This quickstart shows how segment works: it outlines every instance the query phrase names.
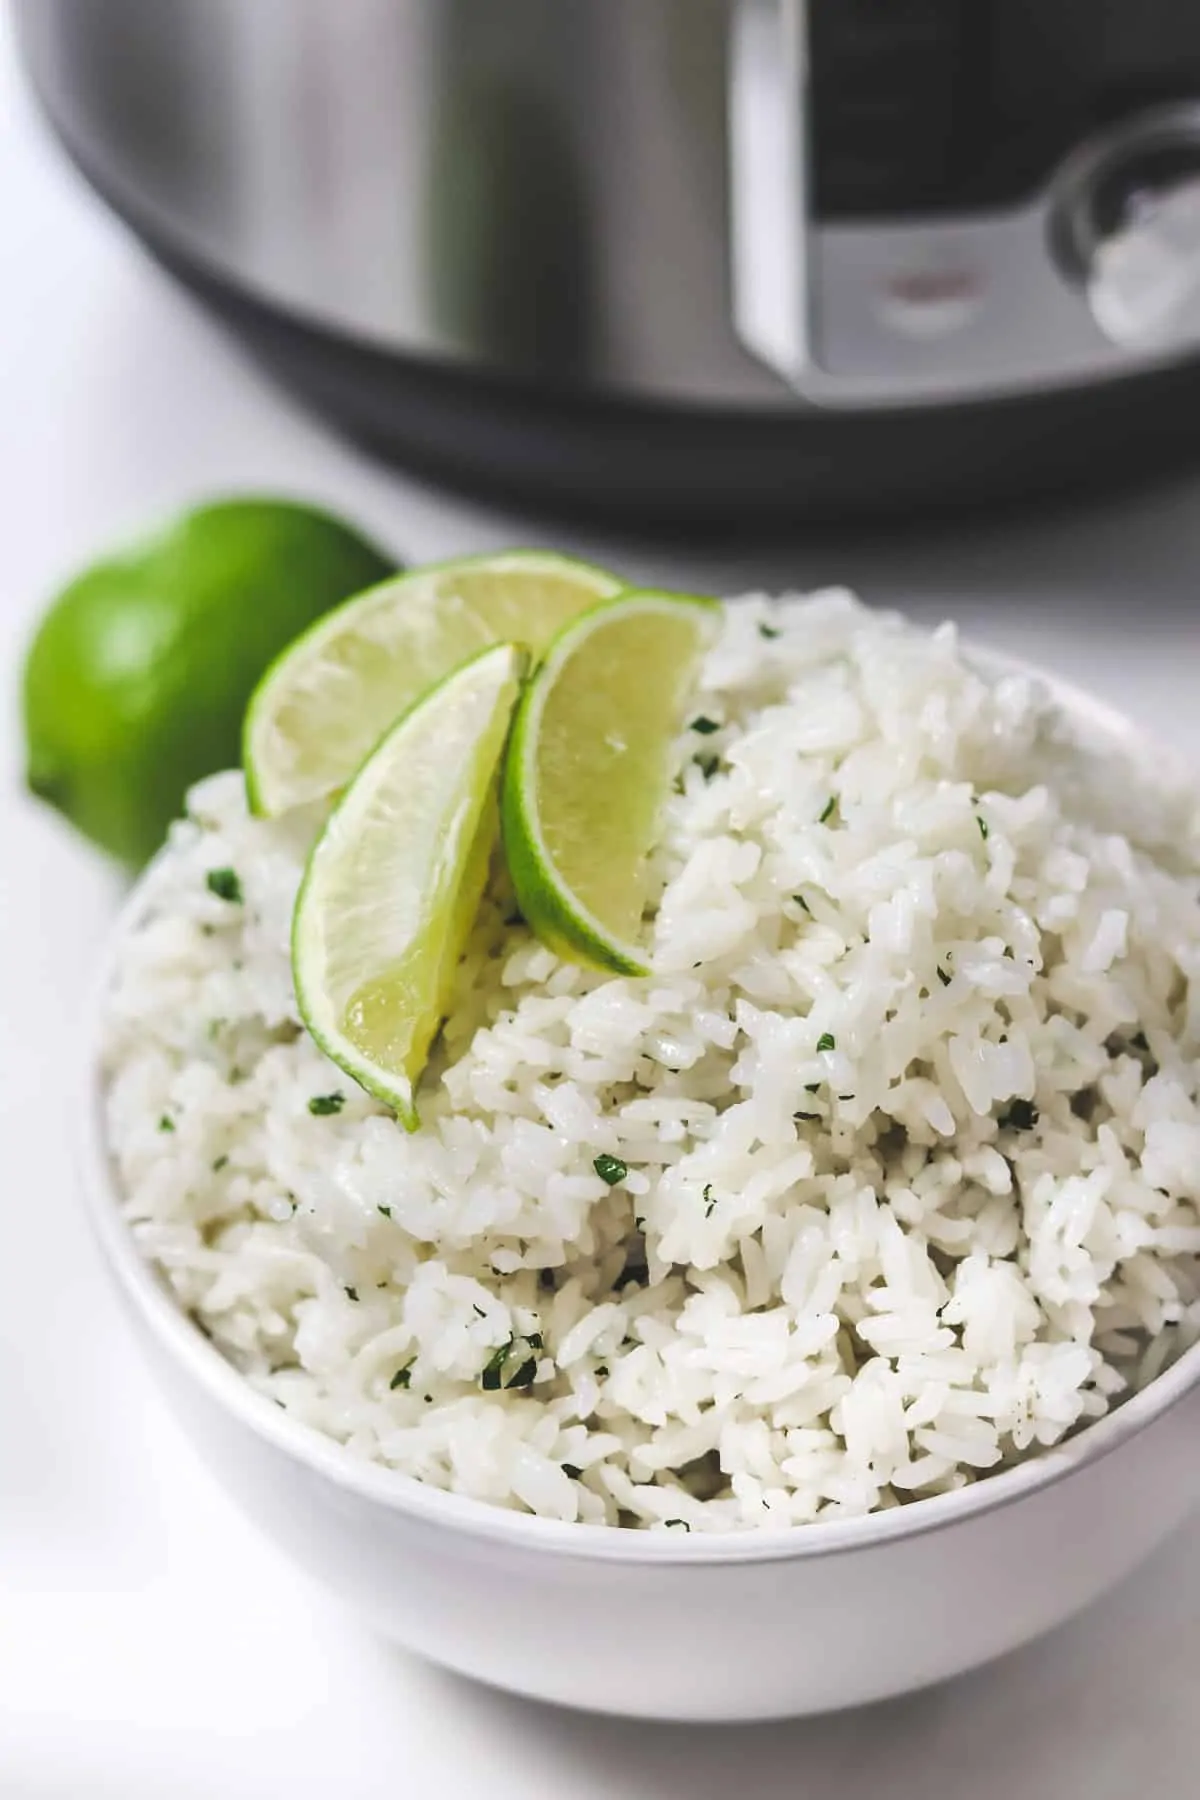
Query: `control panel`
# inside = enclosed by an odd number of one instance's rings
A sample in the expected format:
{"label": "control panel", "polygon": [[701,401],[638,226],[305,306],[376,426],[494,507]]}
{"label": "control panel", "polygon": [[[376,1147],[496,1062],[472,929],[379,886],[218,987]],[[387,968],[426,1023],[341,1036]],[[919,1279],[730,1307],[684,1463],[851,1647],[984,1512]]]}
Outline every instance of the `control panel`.
{"label": "control panel", "polygon": [[1200,344],[1200,6],[1146,0],[736,0],[730,106],[734,300],[742,341],[807,397],[827,405],[899,404],[995,396],[1127,373]]}

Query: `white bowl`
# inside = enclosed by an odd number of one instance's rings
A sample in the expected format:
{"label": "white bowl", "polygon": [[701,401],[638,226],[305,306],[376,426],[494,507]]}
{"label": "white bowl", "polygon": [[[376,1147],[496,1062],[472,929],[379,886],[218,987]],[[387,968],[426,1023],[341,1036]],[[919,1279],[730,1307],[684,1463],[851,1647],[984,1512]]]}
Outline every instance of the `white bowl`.
{"label": "white bowl", "polygon": [[[93,1064],[80,1158],[90,1219],[155,1374],[212,1472],[271,1539],[384,1633],[429,1658],[500,1687],[582,1708],[664,1719],[749,1720],[816,1712],[871,1701],[941,1680],[1008,1651],[1061,1622],[1131,1570],[1180,1523],[1200,1495],[1200,1344],[1124,1405],[1062,1445],[963,1490],[857,1520],[712,1536],[633,1532],[548,1521],[449,1494],[350,1455],[257,1394],[195,1328],[139,1253],[121,1215],[102,1135]],[[1127,722],[1059,681],[1049,682],[1077,724],[1126,749],[1138,741]],[[138,911],[136,889],[120,928]]]}

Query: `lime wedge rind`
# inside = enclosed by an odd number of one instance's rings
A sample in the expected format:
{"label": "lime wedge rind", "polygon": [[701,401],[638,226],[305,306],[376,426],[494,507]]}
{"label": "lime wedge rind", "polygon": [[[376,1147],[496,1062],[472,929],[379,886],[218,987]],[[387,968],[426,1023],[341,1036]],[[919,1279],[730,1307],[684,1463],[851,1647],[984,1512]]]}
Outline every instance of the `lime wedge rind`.
{"label": "lime wedge rind", "polygon": [[394,1110],[410,1131],[418,1125],[415,1089],[433,1038],[444,1016],[455,969],[478,910],[498,829],[497,787],[500,763],[528,658],[522,648],[507,644],[484,649],[420,698],[375,747],[343,793],[310,854],[295,907],[292,934],[293,980],[301,1018],[319,1048],[360,1086]]}
{"label": "lime wedge rind", "polygon": [[597,601],[620,592],[619,578],[577,559],[542,550],[515,550],[436,563],[384,581],[343,603],[301,634],[269,667],[251,699],[243,726],[242,755],[250,807],[256,815],[271,817],[338,791],[400,715],[454,668],[489,645],[502,641],[527,643],[535,653],[543,651],[563,623]]}
{"label": "lime wedge rind", "polygon": [[[536,935],[560,956],[604,972],[640,977],[651,973],[645,950],[608,926],[583,899],[548,847],[539,808],[538,754],[545,709],[562,671],[573,659],[587,655],[589,640],[632,615],[658,612],[675,621],[687,617],[692,627],[692,667],[683,672],[685,686],[717,629],[722,610],[719,602],[705,597],[632,589],[591,608],[562,630],[535,676],[527,683],[514,720],[503,776],[501,814],[505,856],[521,910]],[[665,799],[668,751],[683,721],[665,701],[661,729],[661,769],[646,772],[646,779],[657,782]],[[596,803],[606,805],[610,798],[600,793]],[[643,849],[648,854],[653,842],[648,838]]]}

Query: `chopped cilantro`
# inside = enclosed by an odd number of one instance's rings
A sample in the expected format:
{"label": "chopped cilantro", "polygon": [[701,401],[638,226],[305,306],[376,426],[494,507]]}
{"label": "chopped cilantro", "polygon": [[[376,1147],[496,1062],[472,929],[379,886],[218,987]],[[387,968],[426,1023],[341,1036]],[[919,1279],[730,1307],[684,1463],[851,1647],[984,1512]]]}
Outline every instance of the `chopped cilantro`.
{"label": "chopped cilantro", "polygon": [[986,842],[989,836],[989,828],[987,823],[981,815],[977,814],[975,816],[977,825],[982,839]]}
{"label": "chopped cilantro", "polygon": [[820,1115],[816,1113],[799,1111],[792,1114],[794,1120],[798,1122],[810,1122],[819,1120]]}
{"label": "chopped cilantro", "polygon": [[513,1347],[515,1340],[511,1337],[496,1350],[485,1365],[481,1373],[481,1385],[485,1391],[496,1391],[502,1386],[501,1373],[504,1365]]}
{"label": "chopped cilantro", "polygon": [[672,1518],[664,1520],[664,1527],[669,1528],[677,1527],[682,1528],[685,1532],[690,1532],[691,1528],[690,1524],[686,1521],[680,1518]]}
{"label": "chopped cilantro", "polygon": [[780,629],[764,622],[760,622],[758,628],[759,633],[762,638],[769,640],[774,640],[779,638],[782,634]]}
{"label": "chopped cilantro", "polygon": [[399,1388],[407,1389],[410,1385],[413,1362],[412,1362],[396,1370],[389,1384],[389,1391],[393,1391]]}
{"label": "chopped cilantro", "polygon": [[719,723],[706,716],[702,715],[692,720],[689,729],[699,735],[706,736],[718,732],[721,728]]}
{"label": "chopped cilantro", "polygon": [[1032,1129],[1038,1122],[1039,1110],[1033,1102],[1027,1099],[1017,1099],[1012,1104],[1007,1113],[1002,1116],[999,1121],[1000,1128],[1023,1131]]}
{"label": "chopped cilantro", "polygon": [[481,1373],[481,1386],[486,1391],[522,1389],[531,1386],[536,1374],[537,1356],[523,1356],[514,1372],[505,1379],[506,1368],[519,1346],[535,1350],[542,1347],[541,1334],[533,1333],[527,1338],[511,1337],[492,1354]]}
{"label": "chopped cilantro", "polygon": [[390,1206],[382,1203],[377,1203],[377,1210],[381,1215],[390,1220],[392,1217],[392,1210]]}
{"label": "chopped cilantro", "polygon": [[831,796],[819,816],[818,822],[822,824],[826,823],[832,815],[836,805],[836,796]]}
{"label": "chopped cilantro", "polygon": [[239,876],[234,869],[226,867],[207,871],[206,884],[209,891],[222,900],[231,904],[242,904],[244,896]]}
{"label": "chopped cilantro", "polygon": [[345,1096],[339,1090],[327,1095],[311,1097],[308,1102],[308,1111],[315,1116],[325,1116],[334,1115],[340,1112],[345,1103]]}
{"label": "chopped cilantro", "polygon": [[609,1368],[605,1365],[597,1365],[594,1373],[597,1379],[607,1379],[610,1373]]}
{"label": "chopped cilantro", "polygon": [[575,1465],[568,1463],[561,1464],[564,1474],[575,1481],[581,1478],[583,1472],[581,1468]]}
{"label": "chopped cilantro", "polygon": [[624,1180],[628,1173],[628,1166],[623,1160],[602,1152],[593,1159],[593,1167],[598,1176],[610,1186],[616,1185]]}
{"label": "chopped cilantro", "polygon": [[939,982],[945,987],[950,985],[952,977],[946,970],[939,965],[936,972]]}
{"label": "chopped cilantro", "polygon": [[345,1286],[344,1290],[348,1298],[353,1302],[358,1302],[359,1296],[357,1289],[352,1286]]}
{"label": "chopped cilantro", "polygon": [[703,1199],[705,1206],[705,1217],[710,1218],[717,1203],[713,1195],[712,1184],[705,1184],[703,1191]]}
{"label": "chopped cilantro", "polygon": [[228,1155],[223,1154],[217,1157],[213,1162],[211,1166],[214,1173],[219,1173],[228,1165],[229,1159]]}
{"label": "chopped cilantro", "polygon": [[829,1051],[833,1051],[836,1047],[836,1041],[834,1035],[828,1032],[824,1032],[818,1039],[816,1047],[817,1053],[823,1053]]}
{"label": "chopped cilantro", "polygon": [[173,1133],[176,1129],[176,1125],[172,1117],[165,1113],[160,1116],[157,1127],[160,1132]]}
{"label": "chopped cilantro", "polygon": [[811,909],[807,902],[802,894],[797,893],[792,895],[793,900],[805,913],[811,917]]}

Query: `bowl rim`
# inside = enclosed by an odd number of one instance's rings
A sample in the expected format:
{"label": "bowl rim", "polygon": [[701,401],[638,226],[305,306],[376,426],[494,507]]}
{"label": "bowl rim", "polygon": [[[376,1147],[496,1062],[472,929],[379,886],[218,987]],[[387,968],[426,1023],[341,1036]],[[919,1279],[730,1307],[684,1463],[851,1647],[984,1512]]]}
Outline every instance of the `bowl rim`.
{"label": "bowl rim", "polygon": [[[82,1079],[76,1112],[75,1161],[88,1221],[111,1275],[156,1342],[215,1406],[272,1449],[351,1496],[473,1541],[582,1560],[678,1567],[781,1562],[867,1551],[947,1529],[1016,1504],[1097,1463],[1153,1425],[1200,1384],[1200,1341],[1190,1347],[1139,1391],[1059,1444],[1032,1451],[1025,1460],[952,1492],[915,1499],[901,1506],[860,1516],[710,1533],[622,1530],[609,1526],[555,1520],[444,1490],[385,1465],[357,1457],[337,1441],[291,1417],[247,1381],[180,1306],[161,1274],[144,1257],[122,1212],[116,1175],[104,1140],[101,1048],[103,1011],[119,947],[148,903],[157,856],[137,879],[112,923],[84,1014]],[[1039,666],[974,644],[971,656],[997,675],[1018,674],[1037,678],[1069,717],[1128,750],[1183,769],[1189,767],[1174,751],[1164,750],[1120,711]]]}

